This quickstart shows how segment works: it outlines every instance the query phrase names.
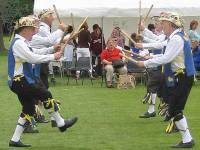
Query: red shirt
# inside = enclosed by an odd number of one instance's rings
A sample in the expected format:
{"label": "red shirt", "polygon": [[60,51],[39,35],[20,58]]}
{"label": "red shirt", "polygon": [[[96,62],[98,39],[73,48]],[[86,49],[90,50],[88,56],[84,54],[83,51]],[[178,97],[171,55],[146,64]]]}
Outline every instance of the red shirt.
{"label": "red shirt", "polygon": [[121,50],[117,48],[114,48],[116,49],[110,50],[106,49],[102,51],[101,56],[101,60],[105,60],[104,59],[111,62],[114,60],[118,60],[123,58],[119,55],[121,52]]}

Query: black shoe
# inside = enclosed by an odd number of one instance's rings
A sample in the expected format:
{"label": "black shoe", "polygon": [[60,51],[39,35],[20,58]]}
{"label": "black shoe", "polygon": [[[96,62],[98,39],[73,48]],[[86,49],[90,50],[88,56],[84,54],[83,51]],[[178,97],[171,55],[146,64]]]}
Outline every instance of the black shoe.
{"label": "black shoe", "polygon": [[171,146],[171,148],[192,148],[195,144],[194,140],[189,141],[191,142],[183,143],[182,141],[179,143],[175,145]]}
{"label": "black shoe", "polygon": [[144,114],[139,116],[139,118],[146,118],[155,117],[156,115],[156,113],[154,111],[153,113],[145,112]]}
{"label": "black shoe", "polygon": [[37,116],[35,119],[37,123],[48,123],[50,121],[46,120],[44,115],[39,115],[41,116]]}
{"label": "black shoe", "polygon": [[76,117],[66,120],[65,121],[65,125],[61,127],[59,127],[59,129],[62,133],[63,132],[68,128],[72,126],[77,122],[78,118]]}
{"label": "black shoe", "polygon": [[9,146],[10,147],[31,147],[31,145],[25,144],[23,144],[20,140],[17,142],[11,141],[10,139]]}
{"label": "black shoe", "polygon": [[23,133],[39,133],[39,130],[35,129],[34,128],[33,126],[29,125],[24,129]]}
{"label": "black shoe", "polygon": [[55,120],[51,120],[51,126],[53,127],[57,127],[57,124]]}

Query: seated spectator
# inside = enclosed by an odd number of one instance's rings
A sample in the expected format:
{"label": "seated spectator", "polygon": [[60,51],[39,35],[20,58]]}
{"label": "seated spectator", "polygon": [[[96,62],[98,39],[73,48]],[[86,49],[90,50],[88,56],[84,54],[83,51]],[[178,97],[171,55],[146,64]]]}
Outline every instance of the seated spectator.
{"label": "seated spectator", "polygon": [[116,43],[113,38],[109,38],[107,42],[107,47],[106,49],[102,51],[101,56],[102,63],[105,64],[106,76],[107,87],[110,88],[112,87],[112,82],[113,74],[115,70],[121,75],[127,74],[127,69],[122,60],[122,57],[120,56],[121,50],[117,48],[116,47]]}
{"label": "seated spectator", "polygon": [[190,25],[190,29],[188,33],[190,40],[197,40],[199,43],[200,39],[200,35],[196,30],[198,26],[198,21],[194,20],[192,21],[191,21]]}
{"label": "seated spectator", "polygon": [[194,40],[192,42],[192,47],[193,59],[196,71],[200,71],[200,49],[199,42]]}

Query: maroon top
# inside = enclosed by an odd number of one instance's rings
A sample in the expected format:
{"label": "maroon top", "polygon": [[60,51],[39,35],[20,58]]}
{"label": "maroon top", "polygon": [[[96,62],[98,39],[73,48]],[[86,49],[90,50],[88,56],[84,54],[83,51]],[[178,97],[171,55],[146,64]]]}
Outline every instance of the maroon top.
{"label": "maroon top", "polygon": [[94,54],[99,55],[102,51],[102,49],[106,49],[105,48],[105,42],[103,37],[103,48],[102,47],[102,35],[99,35],[99,36],[94,32],[92,32],[91,35],[91,40],[90,49],[93,53]]}
{"label": "maroon top", "polygon": [[79,33],[78,38],[78,47],[81,48],[89,48],[89,44],[91,41],[91,36],[89,30],[85,30],[85,29]]}

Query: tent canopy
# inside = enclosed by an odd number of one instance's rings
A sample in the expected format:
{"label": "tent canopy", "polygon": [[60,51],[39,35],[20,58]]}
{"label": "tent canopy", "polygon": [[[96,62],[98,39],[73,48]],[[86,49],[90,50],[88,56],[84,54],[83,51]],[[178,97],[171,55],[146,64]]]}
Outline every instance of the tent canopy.
{"label": "tent canopy", "polygon": [[[114,27],[118,26],[126,31],[130,34],[137,31],[139,19],[139,0],[35,0],[34,9],[34,13],[37,14],[43,9],[49,8],[53,8],[53,4],[55,4],[59,14],[61,18],[65,23],[70,24],[72,23],[70,16],[72,12],[74,17],[73,18],[76,29],[83,19],[83,17],[89,16],[87,22],[89,26],[89,30],[92,31],[93,24],[99,24],[103,29],[104,34],[105,38],[109,37]],[[142,15],[145,17],[152,3],[154,6],[149,16],[158,16],[161,12],[166,11],[170,11],[177,12],[184,17],[185,21],[185,29],[187,30],[189,27],[189,22],[193,19],[200,19],[199,16],[200,5],[199,0],[141,0],[142,11]],[[58,20],[56,20],[52,27],[53,31],[59,25]],[[150,23],[152,20],[148,19],[147,23]]]}
{"label": "tent canopy", "polygon": [[[76,17],[87,17],[85,16],[93,17],[103,17],[101,16],[108,17],[138,17],[139,0],[71,0],[73,1],[65,0],[35,0],[34,9],[34,11],[37,15],[42,9],[49,8],[53,8],[52,5],[55,4],[59,13],[61,17],[69,17],[71,12]],[[151,13],[151,15],[159,15],[160,12],[165,11],[173,11],[177,12],[183,16],[198,16],[199,14],[200,5],[199,0],[141,0],[142,6],[142,12],[144,16],[148,10],[153,3],[154,7]]]}

